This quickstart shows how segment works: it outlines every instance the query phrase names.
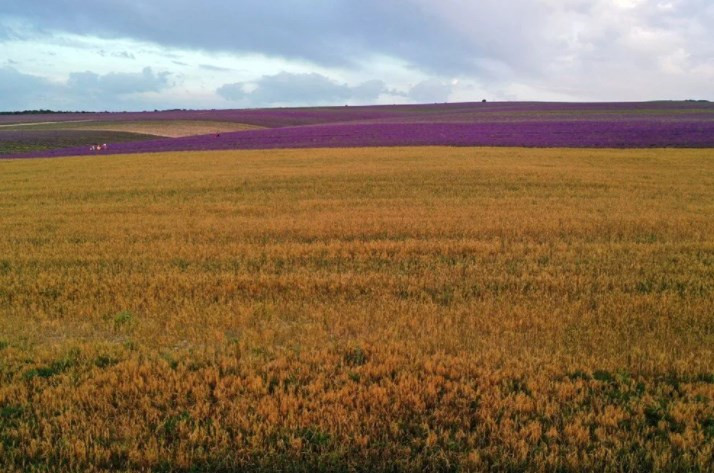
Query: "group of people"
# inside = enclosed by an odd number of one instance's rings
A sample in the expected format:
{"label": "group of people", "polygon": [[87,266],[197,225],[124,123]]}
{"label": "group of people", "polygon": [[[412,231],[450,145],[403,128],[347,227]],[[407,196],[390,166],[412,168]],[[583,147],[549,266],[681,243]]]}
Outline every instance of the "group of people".
{"label": "group of people", "polygon": [[90,147],[90,151],[98,151],[105,150],[108,148],[106,143],[102,144],[92,145]]}

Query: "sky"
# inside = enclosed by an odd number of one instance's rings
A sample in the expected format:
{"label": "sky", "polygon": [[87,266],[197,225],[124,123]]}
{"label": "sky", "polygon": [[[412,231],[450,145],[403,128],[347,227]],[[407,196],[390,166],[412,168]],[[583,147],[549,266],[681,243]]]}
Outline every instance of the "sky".
{"label": "sky", "polygon": [[0,5],[0,111],[34,109],[108,111],[186,108],[192,109],[481,101],[616,101],[714,99],[714,0],[201,0],[1,0]]}

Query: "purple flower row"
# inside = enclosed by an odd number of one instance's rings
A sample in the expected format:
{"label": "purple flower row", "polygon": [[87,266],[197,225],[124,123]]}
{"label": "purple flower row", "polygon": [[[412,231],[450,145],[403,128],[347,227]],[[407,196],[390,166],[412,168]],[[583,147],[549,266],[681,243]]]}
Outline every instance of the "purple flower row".
{"label": "purple flower row", "polygon": [[[597,121],[536,121],[481,123],[358,123],[318,125],[267,129],[179,138],[128,142],[112,144],[103,154],[202,150],[334,147],[447,145],[452,146],[494,146],[626,148],[671,147],[714,148],[714,120],[700,120],[658,121],[652,120],[601,120]],[[24,154],[23,157],[42,156],[63,156],[97,154],[86,147],[79,147]]]}

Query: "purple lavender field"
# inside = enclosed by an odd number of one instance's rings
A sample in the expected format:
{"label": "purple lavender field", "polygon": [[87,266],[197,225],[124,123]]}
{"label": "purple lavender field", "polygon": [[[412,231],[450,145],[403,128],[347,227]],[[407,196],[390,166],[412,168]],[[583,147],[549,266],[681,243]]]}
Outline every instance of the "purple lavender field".
{"label": "purple lavender field", "polygon": [[[62,135],[61,123],[85,121],[119,122],[161,120],[206,120],[241,123],[266,127],[265,129],[177,138],[138,140],[112,143],[102,154],[203,150],[386,146],[421,146],[432,145],[465,146],[586,147],[627,148],[667,147],[690,148],[714,147],[714,102],[665,101],[630,103],[463,103],[449,104],[232,110],[142,112],[136,113],[95,113],[18,116],[0,116],[0,143],[5,132],[1,127],[10,127],[18,123],[52,123],[60,127],[52,133]],[[40,150],[27,153],[6,154],[1,157],[46,157],[97,154],[84,146]]]}

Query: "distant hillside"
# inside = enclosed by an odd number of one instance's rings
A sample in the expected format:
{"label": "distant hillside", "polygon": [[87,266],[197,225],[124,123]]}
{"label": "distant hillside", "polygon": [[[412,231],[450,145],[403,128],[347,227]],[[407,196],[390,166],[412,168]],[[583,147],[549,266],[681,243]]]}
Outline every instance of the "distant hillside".
{"label": "distant hillside", "polygon": [[40,109],[36,110],[10,111],[0,111],[0,115],[37,115],[60,114],[80,113],[84,114],[93,112],[81,111],[57,111],[46,109]]}

